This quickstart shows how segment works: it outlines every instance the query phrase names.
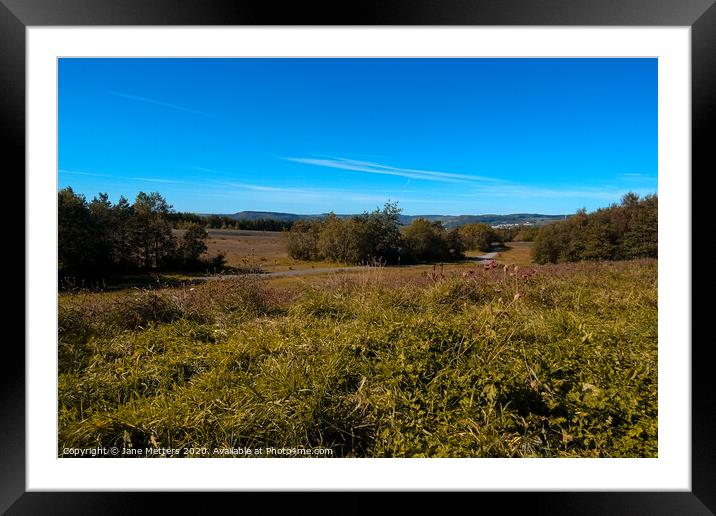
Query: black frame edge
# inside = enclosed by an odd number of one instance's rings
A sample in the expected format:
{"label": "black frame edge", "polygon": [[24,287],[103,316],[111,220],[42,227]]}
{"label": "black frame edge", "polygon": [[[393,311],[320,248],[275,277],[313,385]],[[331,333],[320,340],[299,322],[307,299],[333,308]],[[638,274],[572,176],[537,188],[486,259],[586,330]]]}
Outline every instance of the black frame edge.
{"label": "black frame edge", "polygon": [[[716,122],[716,4],[712,6],[695,21],[691,28],[692,60],[692,180],[698,174],[703,178],[716,169],[713,140]],[[701,339],[698,345],[692,338],[692,492],[708,507],[716,513],[716,436],[714,432],[716,425],[716,394],[711,379],[713,375],[712,362],[709,358],[711,339]],[[705,211],[708,205],[708,200],[698,201],[693,195],[697,191],[692,188],[692,220],[692,224],[709,217]],[[702,273],[703,256],[692,254],[692,275]],[[692,291],[692,325],[698,310],[707,311],[708,307],[695,303]],[[702,207],[702,213],[697,217],[693,207]],[[692,227],[692,237],[697,234]]]}
{"label": "black frame edge", "polygon": [[[6,179],[14,178],[17,182],[13,191],[25,193],[24,175],[25,165],[25,26],[5,5],[0,4],[0,129],[7,157],[12,165],[8,165]],[[15,339],[5,339],[9,354],[6,359],[7,366],[0,377],[0,404],[5,415],[0,426],[0,462],[3,466],[0,470],[0,513],[6,509],[25,492],[25,350]],[[23,220],[23,236],[19,237],[22,242],[22,264],[25,268],[25,233]],[[13,291],[22,292],[23,308],[25,299],[24,286]],[[18,170],[23,170],[22,175],[16,174]]]}
{"label": "black frame edge", "polygon": [[676,25],[689,26],[711,5],[712,0],[663,0],[658,2],[643,0],[546,0],[534,1],[512,0],[363,0],[352,2],[311,1],[278,3],[274,0],[154,0],[142,2],[138,0],[1,0],[27,25],[319,25]]}
{"label": "black frame edge", "polygon": [[[536,4],[527,0],[447,0],[443,2],[395,0],[379,3],[363,2],[346,11],[320,5],[296,4],[282,11],[270,2],[217,0],[211,1],[189,0],[181,5],[173,0],[154,0],[150,3],[133,0],[1,0],[0,15],[0,121],[11,162],[25,170],[25,26],[30,25],[364,25],[678,25],[692,26],[692,170],[704,175],[715,168],[711,152],[716,101],[716,6],[712,0],[669,0],[657,3],[646,0],[550,0]],[[709,378],[712,374],[707,346],[692,346],[692,492],[600,493],[508,493],[511,508],[524,507],[537,514],[716,514],[716,443],[713,436],[716,425],[716,396]],[[2,376],[0,398],[6,416],[0,428],[0,512],[12,514],[135,513],[153,496],[187,510],[206,510],[207,496],[198,503],[190,501],[190,493],[25,493],[25,350],[15,350],[16,355]],[[315,504],[302,504],[308,494],[296,493],[286,496],[273,493],[271,502],[288,509],[303,505],[315,512]],[[347,493],[351,500],[345,512],[364,511],[372,506],[376,495],[368,493]],[[417,493],[405,498],[407,507],[424,508],[424,495]],[[321,506],[331,507],[336,496],[323,494]],[[479,493],[480,500],[497,500],[501,493]],[[209,493],[219,503],[226,502],[229,494]],[[241,493],[242,497],[257,499],[257,494]]]}

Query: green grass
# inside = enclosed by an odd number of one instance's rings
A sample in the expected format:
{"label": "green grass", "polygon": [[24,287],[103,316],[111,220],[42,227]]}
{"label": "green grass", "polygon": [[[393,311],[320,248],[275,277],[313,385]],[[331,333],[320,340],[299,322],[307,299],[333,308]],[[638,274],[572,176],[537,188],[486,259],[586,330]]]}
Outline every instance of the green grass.
{"label": "green grass", "polygon": [[210,282],[193,288],[64,294],[59,298],[59,455],[65,447],[206,447],[210,457],[214,448],[327,447],[338,457],[656,457],[657,449],[657,261],[633,261],[492,269],[407,279],[386,269],[347,275],[280,288],[264,280],[247,278]]}

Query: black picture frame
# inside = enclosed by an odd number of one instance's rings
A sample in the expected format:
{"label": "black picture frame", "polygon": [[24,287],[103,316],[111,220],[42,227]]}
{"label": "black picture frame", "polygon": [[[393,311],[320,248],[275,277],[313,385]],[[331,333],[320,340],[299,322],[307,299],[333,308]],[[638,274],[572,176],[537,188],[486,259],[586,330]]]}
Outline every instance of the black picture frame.
{"label": "black picture frame", "polygon": [[[31,26],[144,25],[432,25],[691,26],[692,58],[692,169],[692,178],[715,170],[711,138],[716,110],[716,12],[714,0],[517,0],[377,0],[323,4],[295,2],[279,6],[267,0],[0,0],[0,114],[6,158],[25,171],[25,28]],[[473,493],[479,503],[494,502],[512,510],[524,505],[530,513],[571,514],[713,514],[716,510],[716,445],[713,440],[716,415],[716,392],[711,383],[710,338],[692,344],[692,492],[645,492]],[[0,510],[9,514],[95,514],[134,513],[147,506],[147,496],[161,497],[161,503],[180,506],[183,512],[206,511],[209,501],[225,504],[228,494],[211,493],[198,499],[187,497],[188,493],[97,493],[25,492],[25,355],[17,340],[5,340],[5,367],[2,375],[0,441]],[[289,497],[271,495],[272,509],[283,503],[290,510],[306,507],[312,512],[362,512],[373,507],[372,494],[349,493],[340,503],[322,496],[320,505],[305,500],[305,494],[294,493]],[[406,511],[424,506],[423,495],[417,492],[403,501]],[[243,509],[257,494],[241,493]],[[691,343],[666,343],[672,345],[686,345]],[[24,191],[24,180],[18,187]]]}

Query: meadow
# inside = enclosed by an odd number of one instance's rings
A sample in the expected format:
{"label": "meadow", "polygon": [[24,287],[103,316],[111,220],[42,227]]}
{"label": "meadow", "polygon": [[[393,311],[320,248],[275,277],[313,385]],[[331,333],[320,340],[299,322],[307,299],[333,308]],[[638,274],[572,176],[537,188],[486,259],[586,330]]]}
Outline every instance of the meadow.
{"label": "meadow", "polygon": [[[261,272],[278,272],[307,269],[319,267],[341,266],[345,264],[324,261],[320,263],[306,261],[295,259],[289,256],[286,246],[286,237],[283,232],[227,229],[207,229],[208,236],[206,240],[207,250],[207,255],[212,256],[220,253],[224,255],[228,267],[241,270]],[[176,229],[172,231],[176,237],[181,238],[185,231],[181,229]]]}
{"label": "meadow", "polygon": [[[130,289],[113,292],[64,292],[59,295],[59,456],[66,447],[111,447],[158,450],[153,456],[166,456],[163,449],[200,450],[192,456],[241,456],[238,448],[283,448],[327,448],[334,457],[656,457],[657,446],[657,260],[529,265],[470,262],[448,266],[374,267],[355,272],[288,278],[234,277],[176,288]],[[525,252],[512,244],[506,252]]]}

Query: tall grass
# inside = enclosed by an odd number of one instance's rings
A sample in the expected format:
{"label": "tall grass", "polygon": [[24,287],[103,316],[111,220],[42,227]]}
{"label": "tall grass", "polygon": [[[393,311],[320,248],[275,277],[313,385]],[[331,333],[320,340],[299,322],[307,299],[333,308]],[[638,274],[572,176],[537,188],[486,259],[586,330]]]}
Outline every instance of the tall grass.
{"label": "tall grass", "polygon": [[657,454],[657,267],[655,260],[612,263],[583,263],[524,268],[477,269],[468,274],[428,275],[405,282],[400,273],[385,268],[331,279],[317,287],[308,284],[292,289],[272,288],[261,280],[246,278],[212,282],[194,288],[62,295],[59,304],[59,448],[95,446],[209,448],[276,447],[326,447],[345,457],[653,457]]}

